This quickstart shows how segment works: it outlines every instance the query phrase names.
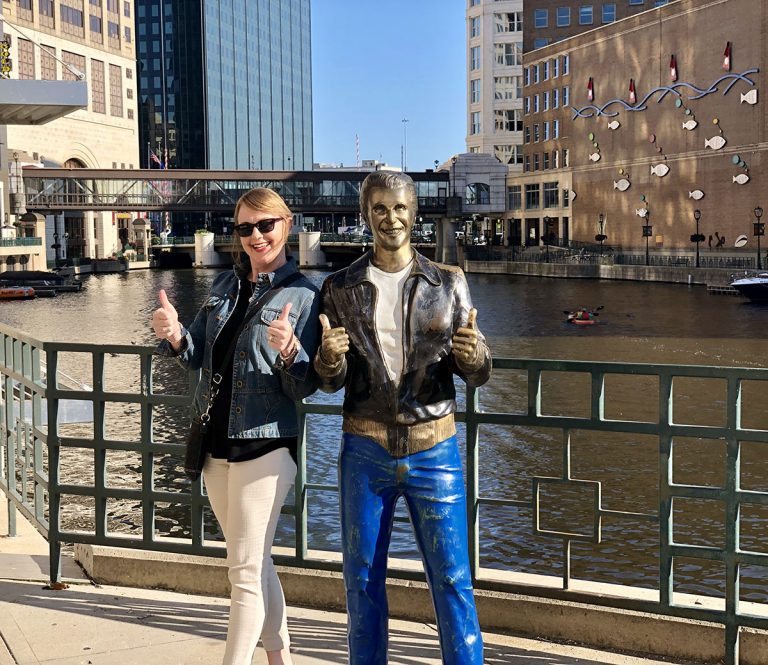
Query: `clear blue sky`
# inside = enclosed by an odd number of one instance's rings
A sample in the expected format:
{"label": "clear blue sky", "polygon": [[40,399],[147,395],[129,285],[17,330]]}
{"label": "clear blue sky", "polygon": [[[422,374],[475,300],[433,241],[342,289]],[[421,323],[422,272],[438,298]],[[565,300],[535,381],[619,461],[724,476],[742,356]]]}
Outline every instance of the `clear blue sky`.
{"label": "clear blue sky", "polygon": [[361,159],[378,159],[400,167],[403,138],[403,118],[407,118],[407,163],[409,170],[433,169],[435,160],[444,161],[454,154],[465,151],[466,111],[465,0],[312,0],[312,49],[314,161],[355,166],[355,134],[359,135]]}

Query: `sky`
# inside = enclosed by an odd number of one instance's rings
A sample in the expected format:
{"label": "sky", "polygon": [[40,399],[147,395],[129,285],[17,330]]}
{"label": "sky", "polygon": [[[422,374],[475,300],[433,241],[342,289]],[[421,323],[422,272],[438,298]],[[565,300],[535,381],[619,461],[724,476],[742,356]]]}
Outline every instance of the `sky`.
{"label": "sky", "polygon": [[377,159],[394,166],[401,166],[401,148],[405,138],[408,169],[421,171],[448,160],[453,154],[465,152],[466,108],[465,0],[311,0],[314,161],[352,166],[356,164],[355,135],[359,137],[359,159]]}

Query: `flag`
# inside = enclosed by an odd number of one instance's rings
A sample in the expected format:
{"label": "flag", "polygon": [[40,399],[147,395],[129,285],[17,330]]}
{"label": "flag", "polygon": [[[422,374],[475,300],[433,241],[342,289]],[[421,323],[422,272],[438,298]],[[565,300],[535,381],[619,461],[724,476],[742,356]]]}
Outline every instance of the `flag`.
{"label": "flag", "polygon": [[150,149],[150,155],[151,161],[157,164],[160,168],[164,168],[162,162],[155,152],[154,151]]}
{"label": "flag", "polygon": [[589,77],[588,81],[587,90],[587,97],[589,101],[593,101],[594,99],[594,91],[593,78]]}
{"label": "flag", "polygon": [[359,137],[356,133],[355,137],[356,159],[356,165],[359,169],[360,165],[360,150]]}
{"label": "flag", "polygon": [[726,41],[726,47],[724,52],[723,67],[724,70],[729,71],[731,70],[731,43]]}
{"label": "flag", "polygon": [[672,82],[676,82],[678,79],[678,75],[676,59],[673,53],[670,60],[670,78]]}
{"label": "flag", "polygon": [[634,79],[630,78],[629,87],[629,101],[633,104],[637,102],[636,95],[636,91],[635,86]]}
{"label": "flag", "polygon": [[164,164],[161,168],[168,169],[169,164],[167,143],[166,143],[164,155]]}

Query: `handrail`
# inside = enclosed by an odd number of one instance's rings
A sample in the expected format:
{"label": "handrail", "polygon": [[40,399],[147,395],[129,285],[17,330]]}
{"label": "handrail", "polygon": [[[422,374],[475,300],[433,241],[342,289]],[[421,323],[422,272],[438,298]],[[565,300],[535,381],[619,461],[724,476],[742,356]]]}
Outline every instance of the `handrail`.
{"label": "handrail", "polygon": [[[768,507],[768,492],[746,489],[741,480],[740,454],[743,446],[768,444],[768,429],[758,429],[744,395],[757,387],[758,393],[768,385],[768,369],[502,358],[494,359],[494,381],[504,381],[504,398],[481,406],[481,390],[467,389],[456,420],[466,431],[467,495],[470,555],[476,588],[516,592],[722,623],[726,634],[726,664],[736,665],[741,627],[768,629],[768,617],[756,613],[738,598],[740,568],[768,566],[768,555],[738,546],[742,506]],[[222,548],[210,546],[202,518],[208,502],[200,483],[168,489],[157,486],[154,471],[159,459],[183,457],[181,437],[162,436],[162,412],[188,408],[196,377],[190,377],[186,387],[161,373],[172,363],[153,355],[153,347],[42,342],[0,323],[0,487],[8,501],[10,528],[14,531],[16,509],[29,519],[50,542],[51,581],[59,580],[61,543],[84,543],[223,557]],[[649,594],[643,585],[616,586],[616,595],[604,596],[574,588],[573,564],[577,547],[596,546],[613,533],[606,524],[650,524],[656,530],[658,569],[655,592]],[[617,483],[600,468],[575,471],[575,443],[597,445],[603,435],[615,442],[627,438],[627,455],[643,440],[655,441],[658,458],[658,498],[654,506],[640,509],[614,505],[603,495]],[[560,544],[555,566],[544,582],[523,583],[482,565],[481,534],[486,532],[484,511],[501,509],[528,514],[529,536],[542,544]],[[312,481],[307,474],[306,451],[308,420],[341,414],[341,404],[306,401],[299,404],[300,438],[294,504],[283,509],[296,520],[294,554],[275,558],[282,564],[338,571],[341,565],[308,548],[308,512],[312,494],[337,490],[336,485]],[[482,468],[481,432],[486,443],[496,437],[518,449],[548,450],[561,460],[559,475],[530,474],[530,491],[515,496],[486,489],[495,470]],[[680,482],[673,474],[675,440],[703,440],[726,452],[723,487]],[[725,571],[723,607],[687,604],[675,588],[675,559],[718,562]],[[724,508],[722,543],[699,545],[695,533],[672,532],[677,503],[692,500],[713,501]],[[691,424],[673,416],[692,396],[679,394],[676,383],[688,381],[715,386],[723,397],[719,420]],[[90,355],[93,376],[76,390],[43,379],[42,359],[47,363],[47,377],[58,377],[61,363],[72,353]],[[115,533],[108,528],[108,503],[125,500],[140,504],[141,533],[135,536]],[[637,382],[643,405],[655,407],[655,415],[621,416],[609,395],[616,381]],[[131,452],[142,460],[139,486],[116,486],[110,480],[107,456]],[[189,537],[158,536],[154,524],[163,504],[172,504],[189,517]],[[75,435],[58,418],[67,401],[82,400],[92,404],[94,427]],[[92,483],[75,483],[62,476],[61,455],[84,450],[94,461]],[[61,522],[64,501],[91,501],[93,512],[92,528],[79,530]],[[137,414],[133,437],[111,438],[106,434],[116,409]],[[107,366],[114,354],[131,360],[123,365],[139,369],[126,385],[115,386]],[[567,377],[574,387],[568,393],[582,405],[575,409],[550,395],[549,382],[553,376]],[[555,490],[581,495],[581,502],[556,504],[568,523],[548,524]],[[396,569],[392,575],[409,579],[424,579],[412,570]]]}

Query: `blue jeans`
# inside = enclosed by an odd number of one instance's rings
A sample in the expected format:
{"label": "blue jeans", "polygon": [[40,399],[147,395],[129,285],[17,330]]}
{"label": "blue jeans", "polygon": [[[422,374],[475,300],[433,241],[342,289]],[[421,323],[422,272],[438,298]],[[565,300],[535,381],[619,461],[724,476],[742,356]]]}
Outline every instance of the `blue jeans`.
{"label": "blue jeans", "polygon": [[343,564],[347,600],[349,656],[349,665],[387,665],[388,607],[385,588],[387,557],[396,502],[400,496],[404,497],[424,564],[436,614],[443,665],[483,665],[483,645],[475,606],[469,561],[465,491],[461,462],[455,435],[430,449],[401,458],[393,458],[377,443],[367,438],[344,433],[339,460]]}

